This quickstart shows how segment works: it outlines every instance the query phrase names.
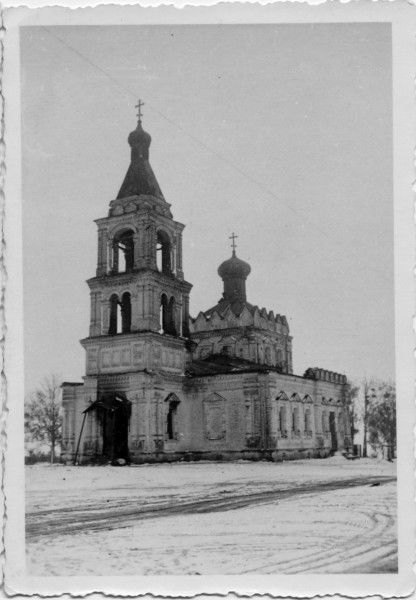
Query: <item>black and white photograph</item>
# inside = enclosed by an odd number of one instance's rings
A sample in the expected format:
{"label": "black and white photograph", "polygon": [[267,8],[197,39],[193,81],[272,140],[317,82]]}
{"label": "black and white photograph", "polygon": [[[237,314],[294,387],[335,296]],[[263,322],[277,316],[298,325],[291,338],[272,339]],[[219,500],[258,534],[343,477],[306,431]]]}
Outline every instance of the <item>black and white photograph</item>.
{"label": "black and white photograph", "polygon": [[[412,464],[411,181],[405,195],[397,193],[397,149],[404,145],[401,120],[397,118],[395,17],[402,23],[405,11],[390,18],[385,6],[355,19],[346,7],[295,7],[282,19],[275,4],[267,18],[128,18],[128,10],[112,23],[56,12],[29,11],[13,32],[18,54],[20,139],[10,143],[20,162],[19,193],[10,203],[14,230],[8,224],[12,255],[20,265],[6,297],[6,323],[9,322],[17,366],[8,388],[16,480],[23,484],[15,510],[21,510],[21,551],[25,556],[16,574],[57,591],[52,582],[113,578],[189,577],[192,581],[214,581],[216,577],[333,576],[346,583],[398,581],[399,574],[410,576],[410,557],[400,550],[407,503],[397,495]],[[98,584],[76,589],[109,591]],[[15,286],[18,301],[7,314]]]}

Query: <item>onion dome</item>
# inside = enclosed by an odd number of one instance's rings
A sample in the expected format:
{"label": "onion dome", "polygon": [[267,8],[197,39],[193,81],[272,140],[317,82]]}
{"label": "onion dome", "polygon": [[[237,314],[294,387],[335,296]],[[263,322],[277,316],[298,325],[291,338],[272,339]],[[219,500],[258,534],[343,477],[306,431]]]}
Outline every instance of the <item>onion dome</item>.
{"label": "onion dome", "polygon": [[148,160],[149,156],[149,149],[151,142],[151,138],[150,134],[145,131],[142,127],[141,119],[140,121],[139,119],[136,129],[129,134],[128,138],[128,142],[132,150],[132,160],[133,158],[133,152],[137,158]]}
{"label": "onion dome", "polygon": [[218,269],[218,273],[223,280],[229,278],[242,278],[245,280],[250,273],[251,269],[250,265],[246,262],[238,258],[234,250],[231,258],[225,261],[220,265]]}
{"label": "onion dome", "polygon": [[235,245],[235,236],[233,233],[233,248],[232,257],[221,264],[218,269],[218,275],[222,278],[224,285],[223,299],[229,302],[233,305],[241,304],[246,302],[246,291],[245,282],[247,277],[251,271],[250,265],[236,256]]}

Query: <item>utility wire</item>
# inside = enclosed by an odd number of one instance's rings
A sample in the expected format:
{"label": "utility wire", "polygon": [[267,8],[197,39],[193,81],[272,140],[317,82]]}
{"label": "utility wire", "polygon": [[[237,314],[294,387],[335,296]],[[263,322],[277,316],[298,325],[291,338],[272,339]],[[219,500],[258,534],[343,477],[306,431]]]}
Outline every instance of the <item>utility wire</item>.
{"label": "utility wire", "polygon": [[[261,182],[234,163],[233,161],[220,154],[203,141],[185,129],[180,125],[164,114],[151,103],[146,100],[146,105],[152,109],[154,113],[158,115],[172,126],[210,153],[218,158],[221,162],[225,163],[241,175],[246,179],[254,184],[269,196],[276,200],[294,214],[304,220],[304,214],[297,210],[291,205],[283,201],[273,192]],[[133,99],[137,102],[137,96],[133,92],[87,56],[68,43],[49,28],[45,26],[41,26],[44,30],[72,52],[92,67],[101,73],[117,87],[125,92]],[[303,300],[303,296],[304,288],[299,285],[298,281],[289,276],[288,278],[295,287],[303,293],[298,295],[298,300],[305,310],[309,308]],[[314,223],[308,223],[329,240],[333,241],[326,231],[322,229]],[[344,284],[339,281],[331,274],[330,276],[332,280],[343,288]],[[340,334],[346,335],[345,330],[339,330]]]}
{"label": "utility wire", "polygon": [[[283,205],[294,214],[304,219],[304,214],[299,211],[291,205],[285,202],[260,181],[248,173],[231,160],[216,151],[202,140],[185,129],[175,121],[168,117],[152,104],[146,100],[146,106],[150,107],[152,111],[206,150],[217,157],[222,162],[227,164],[245,178],[253,183],[271,197]],[[47,26],[42,26],[48,33],[88,63],[88,64],[102,73],[118,87],[124,91],[137,101],[136,95],[128,88],[117,80],[104,69],[53,32]],[[325,230],[314,224],[312,225],[315,229],[331,241],[333,241]]]}
{"label": "utility wire", "polygon": [[[231,160],[217,152],[202,140],[185,129],[180,125],[163,113],[151,103],[146,100],[146,106],[150,107],[153,112],[159,116],[197,144],[202,147],[221,161],[229,166],[250,182],[254,184],[269,196],[278,202],[304,221],[305,215],[292,206],[281,199],[265,185],[236,164]],[[42,26],[44,30],[75,54],[92,67],[100,72],[119,88],[137,101],[137,97],[133,92],[87,56],[68,43],[48,27]],[[333,245],[335,241],[330,237],[326,231],[312,222],[307,225],[311,226],[329,240]],[[328,276],[343,289],[346,282],[340,282],[332,273]],[[336,243],[331,248],[331,254],[336,247]]]}

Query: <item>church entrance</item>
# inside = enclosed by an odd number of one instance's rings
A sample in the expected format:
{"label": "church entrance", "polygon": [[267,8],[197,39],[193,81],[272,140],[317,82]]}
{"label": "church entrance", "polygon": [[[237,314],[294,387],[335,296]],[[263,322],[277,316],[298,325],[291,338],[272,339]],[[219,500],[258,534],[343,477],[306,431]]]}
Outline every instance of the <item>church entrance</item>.
{"label": "church entrance", "polygon": [[331,440],[331,449],[332,453],[336,452],[338,449],[337,433],[336,429],[335,412],[330,412],[329,417],[329,421]]}
{"label": "church entrance", "polygon": [[115,394],[106,395],[89,407],[89,410],[95,410],[98,421],[101,425],[102,437],[102,449],[101,458],[115,465],[129,464],[130,460],[128,445],[128,439],[129,421],[131,413],[131,403],[125,398],[124,394],[114,393]]}

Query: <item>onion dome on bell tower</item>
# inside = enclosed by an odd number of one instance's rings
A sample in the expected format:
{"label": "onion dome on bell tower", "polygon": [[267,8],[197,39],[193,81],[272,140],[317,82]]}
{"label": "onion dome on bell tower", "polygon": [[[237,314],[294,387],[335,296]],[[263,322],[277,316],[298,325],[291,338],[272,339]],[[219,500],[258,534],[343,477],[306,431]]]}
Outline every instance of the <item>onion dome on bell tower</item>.
{"label": "onion dome on bell tower", "polygon": [[230,239],[232,239],[232,257],[221,264],[218,269],[218,273],[222,279],[224,286],[223,299],[232,304],[237,302],[242,303],[246,303],[246,287],[245,283],[247,278],[251,271],[250,265],[236,256],[236,245],[235,240],[238,236],[233,233]]}
{"label": "onion dome on bell tower", "polygon": [[117,197],[117,199],[133,196],[149,195],[164,199],[163,195],[149,162],[149,149],[151,142],[151,136],[142,128],[142,114],[141,110],[144,103],[140,100],[137,106],[138,110],[138,122],[135,130],[130,133],[128,137],[128,142],[131,149],[131,162],[124,180]]}

